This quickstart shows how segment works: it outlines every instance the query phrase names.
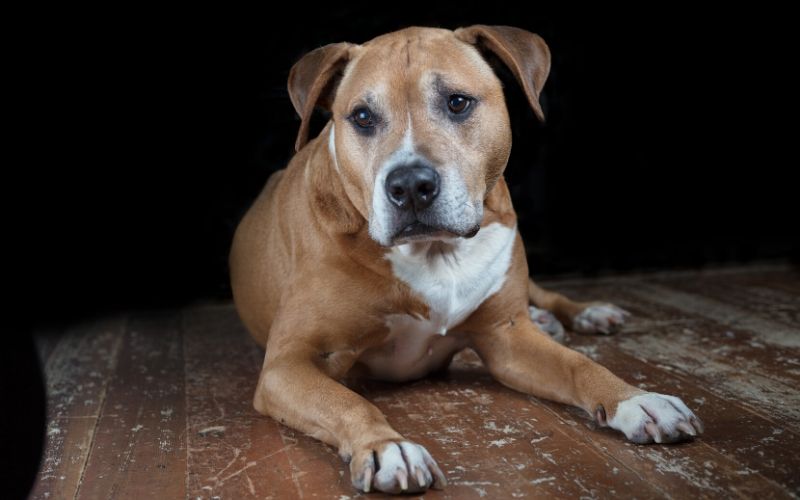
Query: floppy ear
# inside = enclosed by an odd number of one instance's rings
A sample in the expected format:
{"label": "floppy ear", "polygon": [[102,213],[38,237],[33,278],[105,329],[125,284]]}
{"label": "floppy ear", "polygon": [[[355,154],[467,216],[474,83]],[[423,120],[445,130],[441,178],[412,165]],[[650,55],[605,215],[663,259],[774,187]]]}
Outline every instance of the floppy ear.
{"label": "floppy ear", "polygon": [[295,148],[298,152],[308,141],[310,119],[316,105],[329,111],[338,82],[345,67],[350,58],[350,50],[353,44],[347,43],[337,43],[318,48],[307,54],[292,67],[288,79],[288,90],[291,101],[296,111],[301,116],[301,122],[296,141]]}
{"label": "floppy ear", "polygon": [[455,30],[455,35],[458,39],[494,53],[512,72],[517,80],[521,85],[535,114],[540,120],[544,122],[544,115],[539,101],[539,97],[550,70],[551,58],[549,49],[543,39],[537,35],[521,29],[505,26],[476,25]]}

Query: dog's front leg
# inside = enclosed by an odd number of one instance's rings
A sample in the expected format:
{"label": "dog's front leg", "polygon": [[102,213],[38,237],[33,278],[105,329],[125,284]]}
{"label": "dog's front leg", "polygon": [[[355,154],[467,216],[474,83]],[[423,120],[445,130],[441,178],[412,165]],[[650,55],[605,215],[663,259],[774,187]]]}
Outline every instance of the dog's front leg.
{"label": "dog's front leg", "polygon": [[603,367],[581,354],[555,342],[537,328],[523,310],[511,319],[473,335],[473,345],[494,377],[503,384],[517,390],[540,397],[580,407],[595,417],[600,424],[609,426],[623,432],[630,440],[638,443],[679,441],[702,432],[702,423],[679,398],[655,393],[648,393],[628,384]]}
{"label": "dog's front leg", "polygon": [[341,456],[350,463],[351,481],[354,487],[367,492],[373,489],[391,493],[422,491],[430,487],[440,488],[446,485],[445,477],[426,449],[405,439],[389,425],[381,411],[365,399],[333,379],[331,371],[343,375],[353,363],[350,353],[326,353],[326,360],[335,360],[335,369],[309,347],[294,347],[272,343],[275,348],[271,356],[269,345],[254,399],[256,410],[338,448]]}

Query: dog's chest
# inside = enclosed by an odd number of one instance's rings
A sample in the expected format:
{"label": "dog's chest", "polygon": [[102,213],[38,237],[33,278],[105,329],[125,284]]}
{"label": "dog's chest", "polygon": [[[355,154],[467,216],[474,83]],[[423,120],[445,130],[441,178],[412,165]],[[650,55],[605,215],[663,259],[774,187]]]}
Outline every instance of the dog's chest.
{"label": "dog's chest", "polygon": [[404,314],[390,314],[385,319],[390,332],[384,345],[366,354],[361,360],[376,377],[391,380],[406,380],[421,377],[440,366],[455,352],[465,347],[464,337],[449,330],[459,325],[490,296],[502,288],[510,265],[516,230],[496,222],[484,228],[472,239],[459,239],[453,247],[445,249],[428,244],[410,244],[394,248],[388,255],[395,276],[407,285],[429,308],[428,318]]}

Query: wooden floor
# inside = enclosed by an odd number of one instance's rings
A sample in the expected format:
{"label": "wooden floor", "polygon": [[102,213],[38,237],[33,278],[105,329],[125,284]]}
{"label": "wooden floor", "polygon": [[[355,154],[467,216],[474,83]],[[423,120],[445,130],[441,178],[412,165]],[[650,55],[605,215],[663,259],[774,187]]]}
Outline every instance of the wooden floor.
{"label": "wooden floor", "polygon": [[[619,433],[597,428],[582,412],[519,394],[492,382],[473,353],[460,356],[444,377],[404,385],[358,382],[353,387],[379,406],[399,432],[427,447],[443,469],[450,483],[446,490],[426,493],[425,498],[626,497],[653,498],[798,498],[800,486],[800,273],[778,267],[542,283],[579,299],[609,299],[635,314],[622,333],[608,337],[568,335],[567,343],[643,389],[680,395],[706,423],[706,434],[692,442],[668,446],[628,444]],[[212,304],[164,313],[139,313],[99,320],[60,332],[42,332],[37,340],[46,371],[49,403],[48,444],[32,498],[350,498],[362,496],[351,488],[348,470],[331,448],[255,413],[250,404],[263,354],[249,339],[230,304]]]}

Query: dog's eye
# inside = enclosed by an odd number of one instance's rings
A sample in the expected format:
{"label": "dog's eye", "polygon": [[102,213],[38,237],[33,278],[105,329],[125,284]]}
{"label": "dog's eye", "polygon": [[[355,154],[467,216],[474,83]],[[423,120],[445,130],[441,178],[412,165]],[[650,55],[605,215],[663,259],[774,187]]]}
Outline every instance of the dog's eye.
{"label": "dog's eye", "polygon": [[472,100],[468,97],[458,94],[453,94],[448,97],[448,107],[451,112],[455,114],[460,114],[465,112],[470,106]]}
{"label": "dog's eye", "polygon": [[352,113],[351,117],[352,121],[360,128],[365,129],[371,128],[375,126],[375,122],[372,114],[370,110],[366,108],[358,108]]}

